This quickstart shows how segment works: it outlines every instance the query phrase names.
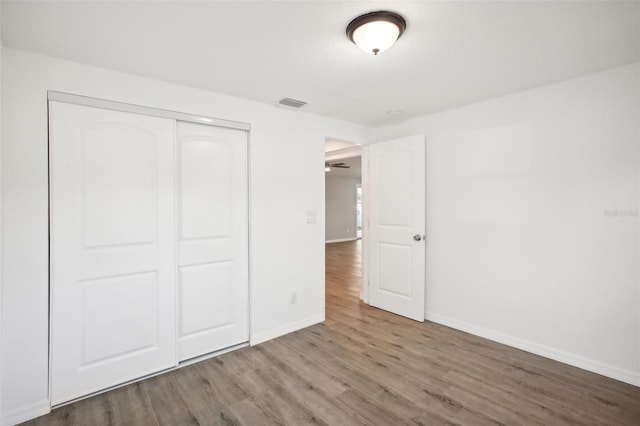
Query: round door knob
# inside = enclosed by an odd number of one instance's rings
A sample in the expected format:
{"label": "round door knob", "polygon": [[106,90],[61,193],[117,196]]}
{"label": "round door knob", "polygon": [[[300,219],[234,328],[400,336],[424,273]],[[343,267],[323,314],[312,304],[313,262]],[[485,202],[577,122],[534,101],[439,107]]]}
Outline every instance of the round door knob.
{"label": "round door knob", "polygon": [[419,234],[415,234],[413,237],[414,240],[417,241],[421,241],[422,239],[421,235]]}

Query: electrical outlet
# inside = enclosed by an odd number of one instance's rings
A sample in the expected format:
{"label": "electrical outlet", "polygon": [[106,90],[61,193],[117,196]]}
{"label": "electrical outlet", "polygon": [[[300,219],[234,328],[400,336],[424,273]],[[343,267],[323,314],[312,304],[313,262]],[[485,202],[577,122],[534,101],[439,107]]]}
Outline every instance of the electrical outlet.
{"label": "electrical outlet", "polygon": [[297,294],[296,292],[292,292],[291,294],[290,292],[290,304],[296,304],[297,302]]}

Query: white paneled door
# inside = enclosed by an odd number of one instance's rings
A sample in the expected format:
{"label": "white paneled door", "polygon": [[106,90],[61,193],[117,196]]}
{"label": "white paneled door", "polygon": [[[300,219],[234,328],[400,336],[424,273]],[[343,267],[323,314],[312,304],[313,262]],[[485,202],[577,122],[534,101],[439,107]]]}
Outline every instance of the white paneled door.
{"label": "white paneled door", "polygon": [[50,209],[51,363],[51,404],[56,405],[163,370],[175,367],[182,361],[248,341],[248,184],[247,165],[248,135],[247,131],[183,122],[172,119],[60,102],[50,101]]}
{"label": "white paneled door", "polygon": [[369,303],[373,306],[419,321],[424,321],[425,303],[425,147],[424,136],[413,136],[369,145],[370,213],[369,225],[370,229]]}
{"label": "white paneled door", "polygon": [[51,403],[55,405],[141,376],[175,366],[175,282],[174,143],[175,121],[166,119],[56,102],[50,102],[50,133],[51,331]]}
{"label": "white paneled door", "polygon": [[222,348],[248,341],[248,230],[247,133],[237,130],[178,121],[177,138],[178,166],[178,346],[180,362],[212,351],[212,347]]}

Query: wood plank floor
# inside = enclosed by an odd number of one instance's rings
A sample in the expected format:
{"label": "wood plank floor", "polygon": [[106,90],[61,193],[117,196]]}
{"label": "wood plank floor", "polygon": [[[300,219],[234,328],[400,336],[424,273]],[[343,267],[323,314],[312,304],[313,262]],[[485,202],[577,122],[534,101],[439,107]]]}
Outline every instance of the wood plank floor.
{"label": "wood plank floor", "polygon": [[364,305],[358,301],[360,272],[360,242],[327,244],[326,271],[326,322],[250,348],[242,349],[63,407],[25,424],[34,425],[397,425],[403,424],[426,425],[456,424],[461,425],[640,425],[640,388],[629,385],[429,322],[422,324]]}

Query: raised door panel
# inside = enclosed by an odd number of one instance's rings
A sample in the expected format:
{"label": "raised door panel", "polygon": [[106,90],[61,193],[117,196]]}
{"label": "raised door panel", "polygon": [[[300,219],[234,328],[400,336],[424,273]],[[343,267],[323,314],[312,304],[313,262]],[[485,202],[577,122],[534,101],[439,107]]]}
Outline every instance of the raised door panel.
{"label": "raised door panel", "polygon": [[175,348],[175,225],[174,144],[175,124],[172,120],[50,101],[50,127],[51,333],[51,402],[55,405],[176,365]]}
{"label": "raised door panel", "polygon": [[412,295],[412,247],[407,245],[379,242],[377,246],[378,270],[377,290],[385,293],[393,297],[410,299]]}
{"label": "raised door panel", "polygon": [[116,123],[98,123],[84,128],[81,135],[83,154],[82,186],[83,234],[85,248],[94,247],[151,243],[155,242],[156,212],[157,140],[155,135],[138,127]]}
{"label": "raised door panel", "polygon": [[83,341],[82,368],[115,358],[127,356],[158,347],[158,276],[155,271],[82,281],[82,316],[81,320]]}
{"label": "raised door panel", "polygon": [[179,122],[177,131],[179,160],[178,221],[180,225],[178,244],[179,295],[178,308],[179,360],[185,360],[248,341],[248,222],[247,133],[243,131],[189,123]]}
{"label": "raised door panel", "polygon": [[379,221],[379,226],[407,229],[411,227],[412,223],[412,211],[411,207],[413,203],[412,176],[413,157],[414,153],[408,150],[390,150],[381,158],[376,159],[378,182],[383,182],[384,184],[378,186],[379,193],[378,198],[380,201],[378,205]]}
{"label": "raised door panel", "polygon": [[180,303],[189,309],[182,312],[180,324],[180,334],[184,337],[233,325],[233,293],[232,288],[228,283],[232,282],[233,274],[233,261],[222,261],[213,263],[180,267]]}
{"label": "raised door panel", "polygon": [[184,240],[202,238],[230,237],[232,231],[231,227],[233,176],[231,168],[232,154],[232,146],[222,140],[197,136],[181,138],[179,146],[181,159],[180,170],[180,238]]}

